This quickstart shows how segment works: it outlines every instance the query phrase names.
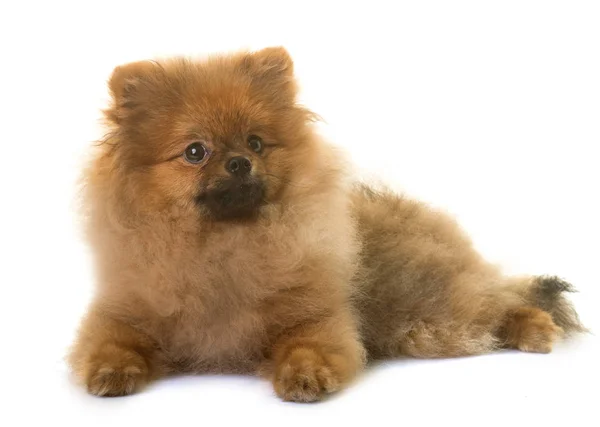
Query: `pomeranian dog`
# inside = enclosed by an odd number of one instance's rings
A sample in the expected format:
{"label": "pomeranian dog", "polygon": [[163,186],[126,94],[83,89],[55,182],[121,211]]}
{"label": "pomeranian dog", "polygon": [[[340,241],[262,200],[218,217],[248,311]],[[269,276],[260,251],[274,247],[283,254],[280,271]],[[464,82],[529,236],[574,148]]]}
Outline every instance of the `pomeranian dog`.
{"label": "pomeranian dog", "polygon": [[451,218],[421,203],[353,180],[340,153],[317,136],[314,114],[298,104],[292,59],[284,48],[215,56],[199,61],[180,58],[132,63],[115,68],[109,82],[112,104],[104,113],[110,130],[85,174],[84,204],[87,236],[93,249],[98,287],[69,356],[70,366],[91,394],[102,396],[128,395],[151,381],[173,373],[257,373],[270,379],[277,395],[287,401],[312,402],[344,387],[362,370],[368,360],[398,357],[440,358],[476,355],[502,348],[548,353],[559,336],[585,330],[564,292],[572,291],[571,285],[556,277],[506,277],[477,253],[468,237]]}

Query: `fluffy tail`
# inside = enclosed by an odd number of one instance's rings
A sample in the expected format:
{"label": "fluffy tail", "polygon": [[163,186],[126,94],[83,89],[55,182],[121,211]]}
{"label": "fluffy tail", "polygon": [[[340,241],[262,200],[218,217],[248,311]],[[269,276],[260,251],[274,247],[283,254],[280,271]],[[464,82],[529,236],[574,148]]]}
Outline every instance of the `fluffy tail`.
{"label": "fluffy tail", "polygon": [[572,334],[578,332],[587,332],[588,330],[582,324],[577,313],[572,304],[564,295],[565,292],[571,293],[576,291],[573,285],[555,276],[539,276],[534,278],[533,284],[529,290],[529,300],[532,304],[549,313],[552,317],[554,323],[562,328],[566,334]]}

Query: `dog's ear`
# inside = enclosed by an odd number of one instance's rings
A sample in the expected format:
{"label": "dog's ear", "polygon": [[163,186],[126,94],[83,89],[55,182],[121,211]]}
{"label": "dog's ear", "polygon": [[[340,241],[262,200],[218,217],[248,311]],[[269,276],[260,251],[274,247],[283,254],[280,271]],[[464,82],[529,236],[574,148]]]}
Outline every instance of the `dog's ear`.
{"label": "dog's ear", "polygon": [[124,119],[143,111],[143,104],[150,99],[153,93],[153,87],[162,74],[162,69],[156,62],[150,61],[139,61],[116,67],[113,72],[109,80],[108,84],[113,100],[113,106],[106,113],[107,117],[112,121],[117,124],[121,123]]}
{"label": "dog's ear", "polygon": [[259,71],[261,71],[266,75],[276,78],[289,78],[293,77],[293,62],[291,57],[286,49],[282,47],[268,47],[252,54]]}
{"label": "dog's ear", "polygon": [[246,55],[243,59],[243,66],[247,72],[251,75],[254,83],[263,91],[269,94],[276,100],[287,103],[295,101],[297,91],[297,87],[294,75],[294,68],[292,58],[284,47],[270,47]]}

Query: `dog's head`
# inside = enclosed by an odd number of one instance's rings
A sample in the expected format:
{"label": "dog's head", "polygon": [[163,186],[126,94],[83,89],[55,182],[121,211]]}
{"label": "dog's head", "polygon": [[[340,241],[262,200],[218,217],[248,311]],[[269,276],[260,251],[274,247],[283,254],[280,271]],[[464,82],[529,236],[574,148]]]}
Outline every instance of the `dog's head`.
{"label": "dog's head", "polygon": [[179,58],[162,61],[142,61],[116,67],[108,84],[114,101],[105,116],[114,129],[115,143],[111,149],[133,192],[128,198],[155,208],[173,206],[192,206],[199,213],[214,220],[251,219],[260,214],[261,206],[278,201],[295,172],[299,174],[312,157],[307,141],[313,114],[296,104],[297,89],[291,57],[283,48],[269,48],[256,52],[213,57],[200,61]]}

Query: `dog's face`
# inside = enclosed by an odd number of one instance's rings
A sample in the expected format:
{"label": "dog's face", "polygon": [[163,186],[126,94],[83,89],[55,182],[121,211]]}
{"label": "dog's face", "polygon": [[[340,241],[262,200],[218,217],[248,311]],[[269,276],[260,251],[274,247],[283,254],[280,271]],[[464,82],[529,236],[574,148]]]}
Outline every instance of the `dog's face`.
{"label": "dog's face", "polygon": [[257,217],[262,205],[278,201],[295,172],[300,172],[311,157],[306,143],[311,113],[296,105],[296,89],[291,58],[283,48],[270,48],[258,52],[216,57],[201,62],[179,59],[160,62],[138,62],[119,67],[114,71],[109,84],[114,102],[105,115],[114,126],[118,142],[113,149],[116,158],[134,192],[130,197],[155,209],[171,206],[191,206],[200,213],[214,220],[248,219]]}

